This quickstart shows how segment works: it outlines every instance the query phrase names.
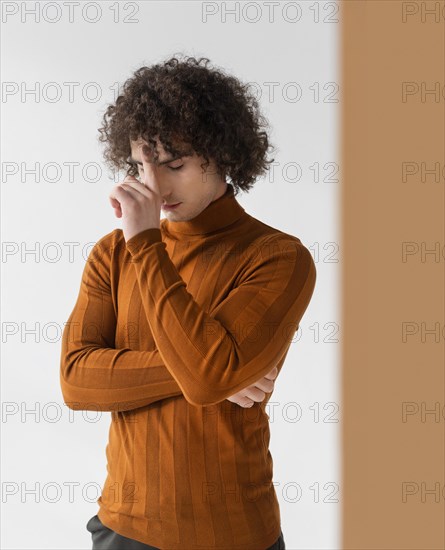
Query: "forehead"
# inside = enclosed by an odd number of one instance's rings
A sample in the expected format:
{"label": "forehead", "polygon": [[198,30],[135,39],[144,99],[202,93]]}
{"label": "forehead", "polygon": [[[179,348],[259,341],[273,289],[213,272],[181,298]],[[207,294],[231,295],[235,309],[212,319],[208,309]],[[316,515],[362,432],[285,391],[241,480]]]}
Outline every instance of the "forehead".
{"label": "forehead", "polygon": [[[146,158],[150,158],[151,156],[149,148],[147,143],[143,140],[140,139],[135,141],[130,141],[131,150],[131,154],[133,158],[138,159],[142,152]],[[160,157],[163,158],[166,153],[162,145],[158,139],[156,139],[156,148]],[[141,151],[141,146],[143,148]]]}
{"label": "forehead", "polygon": [[[164,164],[172,160],[175,160],[182,157],[194,157],[199,158],[191,146],[186,145],[185,143],[179,140],[174,141],[173,145],[178,151],[176,155],[168,154],[159,140],[156,136],[155,140],[158,157],[157,162]],[[148,162],[152,162],[153,156],[150,152],[148,145],[144,140],[140,139],[133,141],[130,140],[131,150],[131,158],[140,164],[142,155],[144,156],[144,160]]]}

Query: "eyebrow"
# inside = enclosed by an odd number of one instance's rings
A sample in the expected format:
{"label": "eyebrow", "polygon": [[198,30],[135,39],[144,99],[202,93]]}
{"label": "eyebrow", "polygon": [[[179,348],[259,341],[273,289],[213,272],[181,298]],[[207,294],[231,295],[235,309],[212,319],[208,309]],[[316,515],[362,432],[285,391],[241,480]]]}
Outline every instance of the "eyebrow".
{"label": "eyebrow", "polygon": [[[178,156],[178,157],[166,159],[166,160],[156,163],[159,165],[164,165],[179,159],[183,157],[182,156]],[[130,157],[128,160],[129,162],[140,165],[142,165],[144,164],[140,161],[138,161]]]}

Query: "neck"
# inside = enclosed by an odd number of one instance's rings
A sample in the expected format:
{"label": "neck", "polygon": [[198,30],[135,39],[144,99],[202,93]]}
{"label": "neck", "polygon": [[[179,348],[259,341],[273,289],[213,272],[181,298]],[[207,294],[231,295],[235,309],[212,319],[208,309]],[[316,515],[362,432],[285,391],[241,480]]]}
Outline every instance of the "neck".
{"label": "neck", "polygon": [[221,230],[234,223],[242,217],[246,215],[244,208],[238,202],[235,197],[233,186],[226,183],[225,190],[223,187],[223,192],[207,206],[207,207],[191,220],[174,222],[167,219],[162,219],[162,226],[165,231],[172,234],[175,238],[180,239],[192,235],[207,235]]}

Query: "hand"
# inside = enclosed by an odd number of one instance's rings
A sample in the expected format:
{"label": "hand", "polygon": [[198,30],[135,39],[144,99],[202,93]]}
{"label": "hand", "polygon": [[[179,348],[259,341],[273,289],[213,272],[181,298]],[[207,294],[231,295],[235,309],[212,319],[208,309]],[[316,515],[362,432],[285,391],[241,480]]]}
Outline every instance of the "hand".
{"label": "hand", "polygon": [[274,388],[274,380],[278,374],[278,370],[275,366],[271,371],[252,385],[241,390],[227,399],[228,400],[242,407],[247,408],[251,407],[256,402],[262,402],[265,397],[265,392],[268,393],[272,392]]}
{"label": "hand", "polygon": [[150,228],[160,228],[160,216],[162,200],[158,187],[153,177],[151,188],[148,184],[147,174],[149,174],[150,168],[141,150],[141,156],[144,168],[145,182],[142,184],[139,180],[132,176],[127,176],[122,183],[120,183],[113,188],[109,196],[111,205],[114,209],[116,217],[122,218],[123,224],[123,230],[125,241],[127,241],[139,233]]}

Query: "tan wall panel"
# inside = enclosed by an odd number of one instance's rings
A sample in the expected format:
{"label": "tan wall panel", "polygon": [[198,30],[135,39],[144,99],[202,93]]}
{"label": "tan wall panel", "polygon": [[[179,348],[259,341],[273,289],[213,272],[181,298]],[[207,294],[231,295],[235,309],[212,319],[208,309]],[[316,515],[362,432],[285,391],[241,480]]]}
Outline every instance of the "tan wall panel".
{"label": "tan wall panel", "polygon": [[[340,1],[342,33],[342,221],[343,312],[342,317],[343,400],[343,445],[344,459],[342,476],[343,528],[343,549],[445,549],[445,464],[444,291],[445,287],[444,250],[445,82],[445,2]],[[421,174],[422,162],[426,169],[438,168],[437,175]],[[437,94],[422,94],[422,86],[429,90],[436,88]],[[435,15],[422,16],[422,10],[436,10]],[[422,416],[422,407],[436,412]],[[421,254],[424,249],[436,250],[436,254]],[[409,173],[403,178],[404,162]],[[425,334],[435,328],[436,334]]]}

